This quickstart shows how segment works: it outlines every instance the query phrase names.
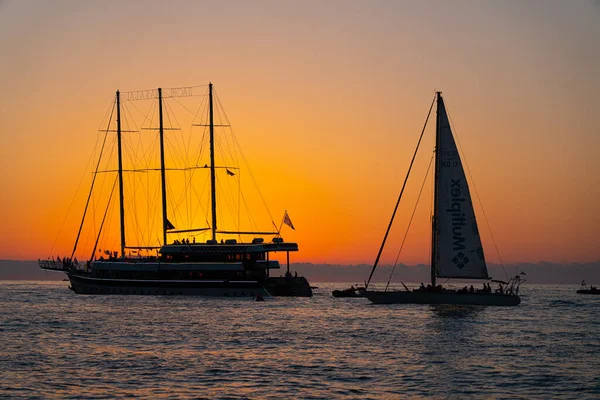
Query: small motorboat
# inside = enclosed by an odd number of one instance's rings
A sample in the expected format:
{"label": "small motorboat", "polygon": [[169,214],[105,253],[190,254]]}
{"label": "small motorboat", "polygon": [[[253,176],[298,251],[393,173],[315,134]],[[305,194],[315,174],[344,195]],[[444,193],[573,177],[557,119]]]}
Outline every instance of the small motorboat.
{"label": "small motorboat", "polygon": [[593,286],[592,285],[590,289],[585,289],[577,290],[577,293],[580,294],[591,294],[600,295],[600,290]]}
{"label": "small motorboat", "polygon": [[586,283],[584,279],[581,284],[583,288],[577,291],[578,294],[585,294],[600,295],[600,291],[597,287],[592,285],[588,288]]}
{"label": "small motorboat", "polygon": [[349,287],[351,288],[340,290],[334,290],[332,293],[333,296],[338,298],[345,297],[364,297],[364,288],[356,288],[353,286]]}

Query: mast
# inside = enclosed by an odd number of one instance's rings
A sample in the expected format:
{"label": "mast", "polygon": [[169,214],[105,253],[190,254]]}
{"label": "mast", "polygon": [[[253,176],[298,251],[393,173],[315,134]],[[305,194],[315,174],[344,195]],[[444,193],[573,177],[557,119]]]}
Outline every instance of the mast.
{"label": "mast", "polygon": [[437,106],[436,129],[435,161],[434,176],[434,201],[432,221],[432,241],[431,264],[431,285],[435,287],[436,285],[436,271],[437,247],[438,243],[437,239],[438,235],[437,229],[438,211],[438,203],[440,156],[441,156],[440,149],[440,112],[442,101],[441,96],[441,92],[436,92]]}
{"label": "mast", "polygon": [[162,202],[163,226],[163,245],[167,245],[167,212],[166,189],[166,173],[165,168],[164,145],[164,137],[163,118],[162,95],[162,89],[158,87],[159,107],[159,134],[160,146],[161,168],[161,180]]}
{"label": "mast", "polygon": [[124,258],[125,256],[125,232],[124,209],[123,179],[122,157],[121,130],[120,96],[119,89],[116,93],[117,111],[117,130],[118,152],[118,171],[119,189],[120,211],[120,233],[121,253],[121,257]]}
{"label": "mast", "polygon": [[215,180],[214,145],[214,131],[213,108],[213,102],[212,83],[209,83],[209,121],[210,143],[210,162],[211,184],[211,198],[212,220],[212,240],[216,240],[217,221],[216,210],[216,189]]}

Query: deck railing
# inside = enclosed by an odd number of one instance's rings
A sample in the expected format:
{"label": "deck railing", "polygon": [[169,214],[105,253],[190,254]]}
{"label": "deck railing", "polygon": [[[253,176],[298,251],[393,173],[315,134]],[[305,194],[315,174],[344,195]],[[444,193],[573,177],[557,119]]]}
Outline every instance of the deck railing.
{"label": "deck railing", "polygon": [[38,264],[41,269],[49,270],[62,271],[66,272],[74,270],[79,270],[83,268],[78,264],[80,263],[70,261],[68,262],[53,260],[38,260]]}

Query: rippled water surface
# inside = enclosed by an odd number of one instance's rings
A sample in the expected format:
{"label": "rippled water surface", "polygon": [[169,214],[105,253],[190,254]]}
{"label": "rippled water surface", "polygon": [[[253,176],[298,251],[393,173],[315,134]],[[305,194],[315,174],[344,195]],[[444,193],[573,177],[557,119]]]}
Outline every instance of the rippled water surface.
{"label": "rippled water surface", "polygon": [[272,298],[260,303],[251,300],[190,297],[114,296],[77,296],[67,289],[67,283],[0,282],[0,397],[17,398],[113,398],[117,397],[270,398],[535,398],[600,398],[600,296],[577,295],[571,286],[523,286],[523,304],[513,308],[400,305],[372,305],[365,299],[334,299],[330,291],[347,285],[320,284],[313,298]]}

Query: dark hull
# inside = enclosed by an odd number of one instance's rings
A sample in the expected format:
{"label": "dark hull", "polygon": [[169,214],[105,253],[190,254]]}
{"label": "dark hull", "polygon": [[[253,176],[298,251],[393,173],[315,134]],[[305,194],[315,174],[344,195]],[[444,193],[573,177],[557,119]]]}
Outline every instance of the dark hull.
{"label": "dark hull", "polygon": [[146,295],[184,295],[226,297],[287,296],[297,296],[308,297],[312,296],[312,291],[305,278],[269,278],[266,282],[262,283],[255,281],[180,280],[141,280],[96,278],[74,273],[68,273],[71,284],[71,289],[78,294],[91,294]]}
{"label": "dark hull", "polygon": [[519,296],[493,293],[468,293],[449,291],[437,292],[415,291],[400,291],[388,292],[368,291],[364,294],[369,300],[376,304],[442,304],[465,305],[507,306],[515,306],[521,303]]}
{"label": "dark hull", "polygon": [[580,294],[587,294],[596,295],[600,295],[600,290],[595,290],[583,289],[581,290],[577,290],[577,293]]}
{"label": "dark hull", "polygon": [[312,289],[306,278],[302,277],[293,277],[274,277],[268,278],[264,285],[267,290],[272,296],[295,297],[313,297]]}
{"label": "dark hull", "polygon": [[335,290],[332,292],[332,296],[338,298],[350,298],[363,297],[365,296],[361,292],[357,292],[345,290]]}

